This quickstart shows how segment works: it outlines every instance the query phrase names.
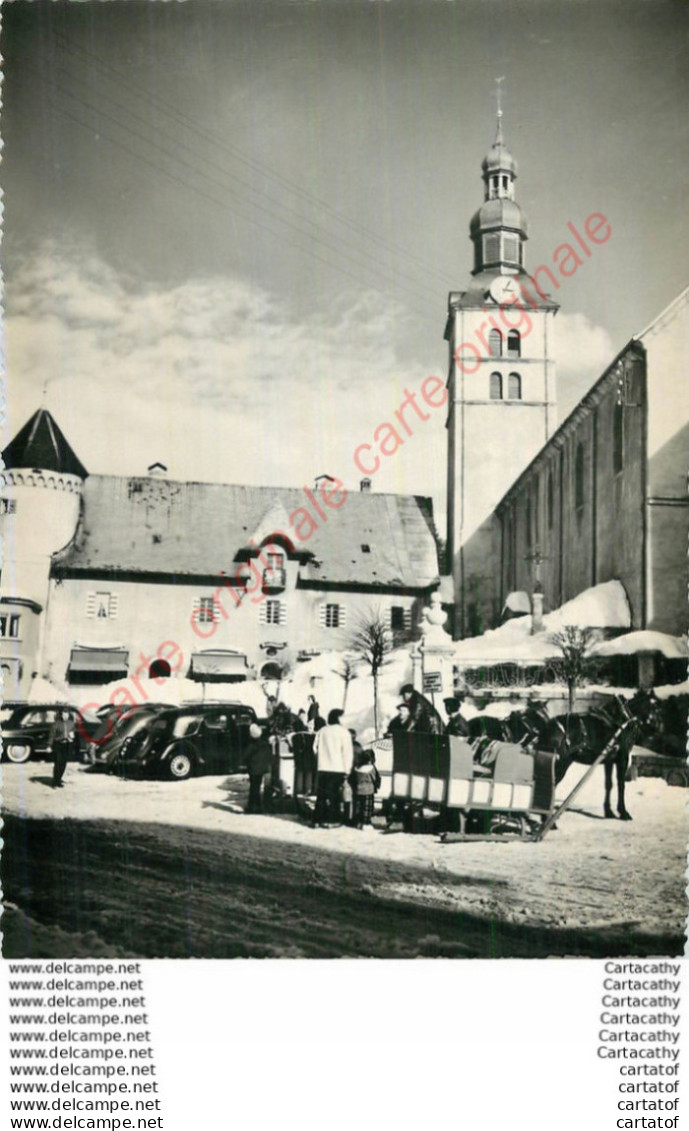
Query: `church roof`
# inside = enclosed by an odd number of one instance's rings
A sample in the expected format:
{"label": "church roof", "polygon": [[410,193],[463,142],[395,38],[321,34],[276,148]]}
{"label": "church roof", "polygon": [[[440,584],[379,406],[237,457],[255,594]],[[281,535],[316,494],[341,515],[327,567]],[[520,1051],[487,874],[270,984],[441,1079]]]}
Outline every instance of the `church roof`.
{"label": "church roof", "polygon": [[39,409],[27,422],[3,451],[2,456],[5,468],[35,468],[65,474],[71,474],[83,479],[87,479],[88,473],[77,457],[50,413],[44,409]]}
{"label": "church roof", "polygon": [[[52,576],[155,575],[190,577],[233,576],[238,565],[254,547],[274,533],[282,532],[304,562],[300,583],[315,587],[340,585],[424,588],[437,582],[439,570],[430,498],[363,492],[348,493],[338,510],[328,506],[316,495],[326,520],[316,514],[303,489],[245,486],[109,476],[90,476],[84,485],[82,518],[72,544],[53,557]],[[309,508],[318,526],[314,529],[299,515],[290,523],[298,508]],[[300,540],[298,528],[312,536]]]}

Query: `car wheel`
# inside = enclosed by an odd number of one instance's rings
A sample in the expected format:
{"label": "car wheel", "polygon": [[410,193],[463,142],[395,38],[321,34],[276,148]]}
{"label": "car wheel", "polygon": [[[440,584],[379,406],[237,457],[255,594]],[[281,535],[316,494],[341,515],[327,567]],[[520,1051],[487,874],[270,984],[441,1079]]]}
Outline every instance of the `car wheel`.
{"label": "car wheel", "polygon": [[168,767],[168,772],[171,779],[179,781],[187,779],[191,776],[193,768],[193,762],[189,755],[184,752],[180,751],[172,754],[169,760]]}
{"label": "car wheel", "polygon": [[8,761],[17,764],[21,764],[26,762],[30,759],[32,752],[32,748],[30,744],[26,743],[10,743],[5,748],[5,754]]}

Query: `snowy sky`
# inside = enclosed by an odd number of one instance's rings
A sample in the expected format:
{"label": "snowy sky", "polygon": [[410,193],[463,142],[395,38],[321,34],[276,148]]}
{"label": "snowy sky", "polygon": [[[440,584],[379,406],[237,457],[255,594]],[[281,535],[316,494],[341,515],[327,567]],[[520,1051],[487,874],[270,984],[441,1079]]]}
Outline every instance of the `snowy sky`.
{"label": "snowy sky", "polygon": [[[160,459],[177,478],[300,485],[325,472],[356,485],[353,453],[429,374],[447,375],[443,334],[448,290],[464,288],[472,264],[468,220],[484,198],[479,165],[494,136],[494,76],[504,75],[505,136],[520,166],[516,195],[530,222],[527,267],[549,262],[568,229],[596,210],[609,218],[613,236],[560,288],[557,320],[560,413],[563,417],[629,337],[640,331],[686,284],[687,211],[687,5],[666,0],[454,0],[270,2],[121,0],[47,3],[18,1],[3,8],[3,162],[8,438],[42,402],[52,411],[84,464],[94,473],[138,474]],[[377,472],[374,489],[433,495],[439,524],[444,525],[445,435],[443,410],[436,410]]]}

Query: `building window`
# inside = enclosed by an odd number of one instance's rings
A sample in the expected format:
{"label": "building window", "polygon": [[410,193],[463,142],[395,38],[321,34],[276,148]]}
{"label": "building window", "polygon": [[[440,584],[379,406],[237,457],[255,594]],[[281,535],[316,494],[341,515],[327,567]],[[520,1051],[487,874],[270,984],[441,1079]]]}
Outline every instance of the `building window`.
{"label": "building window", "polygon": [[269,599],[265,601],[264,607],[265,611],[265,624],[277,625],[285,623],[286,617],[286,610],[282,601]]}
{"label": "building window", "polygon": [[117,616],[118,608],[118,595],[108,592],[97,591],[88,593],[87,597],[86,614],[87,618],[106,619],[113,619]]}
{"label": "building window", "polygon": [[338,605],[326,605],[326,629],[339,629],[339,614],[341,614],[341,607]]}
{"label": "building window", "polygon": [[518,263],[519,259],[519,244],[516,237],[506,235],[504,238],[504,259],[510,262]]}
{"label": "building window", "polygon": [[275,552],[266,552],[267,569],[284,569],[285,561],[285,556],[283,553]]}
{"label": "building window", "polygon": [[324,602],[319,609],[319,618],[321,627],[331,629],[341,629],[345,626],[346,614],[345,606],[333,602]]}
{"label": "building window", "polygon": [[199,599],[197,613],[196,617],[197,623],[202,624],[214,623],[217,618],[216,604],[213,597],[203,597]]}
{"label": "building window", "polygon": [[578,443],[575,458],[575,508],[578,512],[583,510],[585,501],[585,472],[584,449],[583,443]]}
{"label": "building window", "polygon": [[489,391],[490,399],[499,400],[503,398],[503,394],[502,375],[496,371],[490,374],[490,387]]}
{"label": "building window", "polygon": [[390,610],[390,626],[393,632],[398,631],[403,631],[405,628],[405,611],[404,607],[398,606],[392,606]]}
{"label": "building window", "polygon": [[500,240],[498,235],[494,234],[489,234],[484,237],[484,264],[495,263],[499,262],[500,254]]}
{"label": "building window", "polygon": [[522,398],[522,384],[520,375],[516,373],[510,373],[508,379],[508,394],[510,399],[521,400]]}
{"label": "building window", "polygon": [[513,357],[521,357],[521,337],[518,330],[510,330],[507,336],[507,355]]}
{"label": "building window", "polygon": [[538,546],[540,539],[540,517],[539,512],[540,500],[539,481],[537,477],[534,483],[533,490],[533,499],[534,531],[533,533],[535,546]]}
{"label": "building window", "polygon": [[389,610],[389,627],[392,633],[394,645],[402,644],[410,637],[412,628],[412,611],[411,607],[397,606],[391,606]]}
{"label": "building window", "polygon": [[547,492],[547,515],[548,527],[552,529],[554,522],[554,483],[553,472],[551,468],[548,475]]}
{"label": "building window", "polygon": [[0,639],[19,639],[20,614],[14,614],[0,613]]}
{"label": "building window", "polygon": [[497,357],[502,356],[503,348],[503,338],[500,330],[493,328],[489,334],[489,350],[490,356]]}
{"label": "building window", "polygon": [[7,515],[16,513],[16,500],[3,498],[5,499],[0,499],[0,514],[5,514]]}
{"label": "building window", "polygon": [[623,470],[624,462],[624,409],[622,404],[616,404],[614,408],[613,425],[613,468],[615,475]]}

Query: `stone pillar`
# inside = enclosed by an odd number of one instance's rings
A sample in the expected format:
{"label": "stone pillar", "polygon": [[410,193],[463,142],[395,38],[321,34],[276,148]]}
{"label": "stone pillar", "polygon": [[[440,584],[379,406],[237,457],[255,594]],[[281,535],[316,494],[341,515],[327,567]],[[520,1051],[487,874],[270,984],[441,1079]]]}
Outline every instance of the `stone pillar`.
{"label": "stone pillar", "polygon": [[431,595],[430,606],[424,609],[421,627],[422,638],[419,645],[420,662],[417,682],[417,668],[415,664],[414,673],[415,677],[414,686],[423,691],[423,679],[438,672],[440,685],[436,687],[431,695],[437,707],[441,707],[443,698],[454,695],[454,645],[450,636],[443,627],[447,619],[447,615],[442,608],[440,594],[436,591]]}

